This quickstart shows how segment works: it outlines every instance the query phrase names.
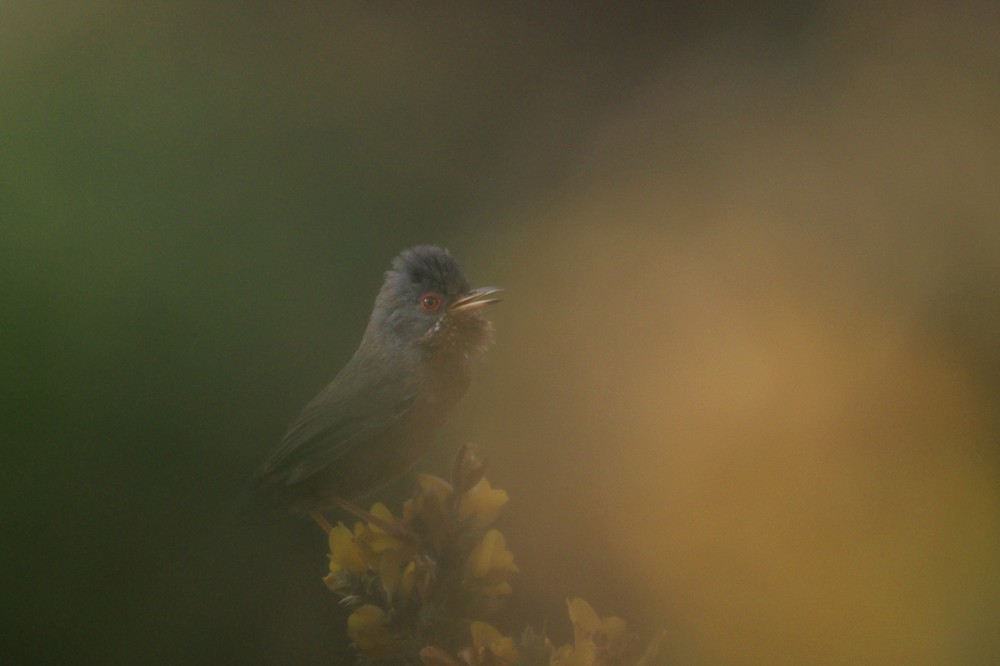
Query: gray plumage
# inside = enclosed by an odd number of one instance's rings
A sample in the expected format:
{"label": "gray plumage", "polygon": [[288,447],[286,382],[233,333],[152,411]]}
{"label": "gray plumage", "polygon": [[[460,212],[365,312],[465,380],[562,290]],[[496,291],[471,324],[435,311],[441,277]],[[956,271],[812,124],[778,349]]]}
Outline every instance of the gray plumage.
{"label": "gray plumage", "polygon": [[468,390],[474,364],[483,357],[492,339],[492,326],[479,309],[498,300],[486,298],[499,290],[494,288],[471,290],[464,271],[447,250],[432,246],[417,246],[401,253],[388,271],[358,350],[334,379],[303,410],[259,472],[259,481],[266,489],[301,512],[326,509],[334,504],[332,499],[353,500],[404,474],[428,448],[456,403]]}

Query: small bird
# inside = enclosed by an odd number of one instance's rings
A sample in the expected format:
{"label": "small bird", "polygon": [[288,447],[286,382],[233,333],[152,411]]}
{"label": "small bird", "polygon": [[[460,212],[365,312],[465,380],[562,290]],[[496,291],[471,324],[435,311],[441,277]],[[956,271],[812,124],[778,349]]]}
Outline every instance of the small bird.
{"label": "small bird", "polygon": [[387,272],[359,348],[335,378],[302,410],[275,451],[268,457],[258,475],[261,485],[300,513],[309,513],[325,529],[328,525],[320,512],[338,506],[360,513],[351,502],[404,475],[429,448],[454,406],[469,388],[474,364],[483,358],[493,338],[493,327],[480,309],[501,299],[490,297],[501,290],[494,287],[471,289],[463,269],[446,249],[423,244],[401,252]]}

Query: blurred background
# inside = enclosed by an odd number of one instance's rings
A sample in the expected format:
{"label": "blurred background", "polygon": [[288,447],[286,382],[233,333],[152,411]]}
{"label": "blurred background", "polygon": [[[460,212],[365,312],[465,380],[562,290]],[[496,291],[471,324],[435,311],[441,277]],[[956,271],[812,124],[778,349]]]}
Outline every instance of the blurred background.
{"label": "blurred background", "polygon": [[545,623],[557,641],[570,639],[564,599],[585,596],[601,613],[621,615],[646,638],[664,629],[663,664],[988,664],[1000,659],[1000,17],[996,3],[475,3],[409,7],[383,3],[119,2],[0,4],[0,362],[2,366],[0,501],[4,663],[291,664],[348,663],[343,610],[319,581],[326,568],[324,539],[314,525],[285,516],[245,519],[245,482],[297,412],[349,357],[360,338],[383,272],[401,248],[428,241],[451,248],[475,283],[506,286],[506,302],[490,311],[498,339],[475,384],[421,469],[443,475],[458,444],[475,440],[491,460],[491,481],[513,498],[499,524],[521,568],[511,606],[495,623],[507,631]]}

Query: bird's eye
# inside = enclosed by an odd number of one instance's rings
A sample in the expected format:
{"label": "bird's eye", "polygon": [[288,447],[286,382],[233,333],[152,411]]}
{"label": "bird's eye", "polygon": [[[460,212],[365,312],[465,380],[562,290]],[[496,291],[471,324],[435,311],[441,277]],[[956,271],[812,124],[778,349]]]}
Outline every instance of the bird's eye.
{"label": "bird's eye", "polygon": [[437,293],[428,293],[421,296],[419,303],[422,308],[426,311],[431,312],[437,311],[440,307],[442,303],[442,299]]}

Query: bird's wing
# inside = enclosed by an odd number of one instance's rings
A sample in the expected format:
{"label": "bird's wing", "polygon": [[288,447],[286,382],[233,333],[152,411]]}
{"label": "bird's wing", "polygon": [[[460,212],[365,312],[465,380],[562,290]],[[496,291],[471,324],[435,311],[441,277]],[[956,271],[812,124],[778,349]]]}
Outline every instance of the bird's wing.
{"label": "bird's wing", "polygon": [[330,384],[307,405],[291,426],[279,446],[265,463],[262,471],[264,476],[290,485],[303,480],[332,464],[348,452],[359,442],[370,439],[393,424],[409,410],[418,395],[419,382],[415,374],[404,368],[390,369],[352,362],[347,365]]}

